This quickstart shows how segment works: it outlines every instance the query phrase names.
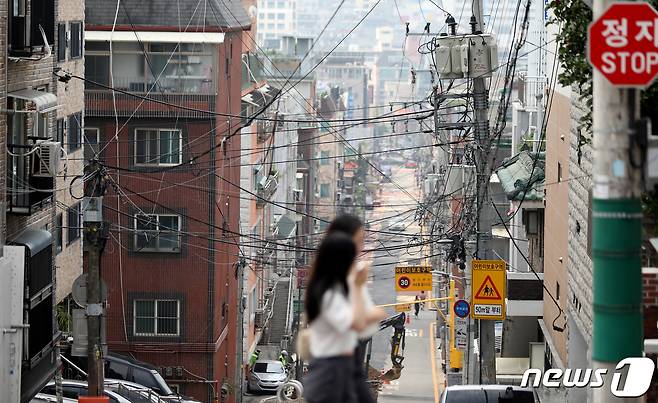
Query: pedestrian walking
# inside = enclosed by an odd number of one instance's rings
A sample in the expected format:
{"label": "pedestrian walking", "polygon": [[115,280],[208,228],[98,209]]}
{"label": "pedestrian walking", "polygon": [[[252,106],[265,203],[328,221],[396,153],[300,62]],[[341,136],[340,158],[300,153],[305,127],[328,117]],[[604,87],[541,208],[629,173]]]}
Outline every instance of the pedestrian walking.
{"label": "pedestrian walking", "polygon": [[[367,328],[358,333],[358,343],[354,353],[355,364],[354,383],[357,398],[359,403],[375,403],[375,402],[367,382],[367,369],[364,362],[368,340],[379,330],[379,326],[378,322],[374,322]],[[328,234],[337,233],[343,233],[350,236],[355,244],[357,257],[360,256],[364,248],[365,232],[361,220],[355,216],[344,214],[335,218],[330,225],[327,232]],[[368,287],[365,286],[361,288],[365,312],[381,319],[385,318],[386,314],[383,309],[375,307],[374,303],[369,292]],[[363,269],[363,265],[358,265],[356,270]]]}
{"label": "pedestrian walking", "polygon": [[[354,352],[357,342],[357,332],[363,331],[369,325],[380,320],[365,312],[362,289],[367,280],[368,272],[367,268],[357,272],[352,278],[350,275],[355,266],[356,246],[350,237],[344,234],[334,233],[326,236],[319,246],[308,285],[305,303],[306,314],[309,322],[308,332],[309,350],[311,357],[309,371],[304,380],[304,397],[308,403],[358,403],[354,385]],[[351,277],[353,284],[348,285]]]}
{"label": "pedestrian walking", "polygon": [[415,297],[414,308],[414,313],[416,318],[418,318],[420,307],[420,298],[417,294]]}
{"label": "pedestrian walking", "polygon": [[425,302],[423,302],[427,299],[425,291],[421,291],[420,296],[420,301],[421,299],[420,305],[420,307],[423,311],[425,308]]}

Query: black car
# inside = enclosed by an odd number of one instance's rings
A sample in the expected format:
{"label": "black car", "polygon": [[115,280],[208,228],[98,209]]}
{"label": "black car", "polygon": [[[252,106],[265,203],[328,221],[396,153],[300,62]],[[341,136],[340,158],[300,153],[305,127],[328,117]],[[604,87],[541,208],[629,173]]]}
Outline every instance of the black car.
{"label": "black car", "polygon": [[[110,379],[123,380],[139,384],[152,390],[162,397],[171,397],[177,402],[198,402],[191,398],[180,396],[172,390],[158,371],[157,368],[149,364],[130,357],[111,352],[104,357],[105,362],[104,367],[105,378]],[[83,370],[87,372],[86,358],[82,359],[78,357],[67,357]],[[77,377],[82,380],[87,377]]]}
{"label": "black car", "polygon": [[176,395],[167,384],[155,367],[143,362],[136,360],[132,358],[114,353],[109,353],[105,358],[105,377],[109,379],[116,379],[130,381],[142,385],[151,389],[162,396],[169,396]]}

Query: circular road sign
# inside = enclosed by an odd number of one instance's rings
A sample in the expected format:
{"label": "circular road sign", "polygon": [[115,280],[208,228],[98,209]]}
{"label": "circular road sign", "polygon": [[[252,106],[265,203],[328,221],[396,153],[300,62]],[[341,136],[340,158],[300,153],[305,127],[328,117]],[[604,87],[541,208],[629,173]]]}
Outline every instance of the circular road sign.
{"label": "circular road sign", "polygon": [[405,289],[409,287],[411,285],[411,281],[409,277],[405,276],[401,276],[398,280],[398,284],[401,289]]}
{"label": "circular road sign", "polygon": [[461,299],[456,301],[453,307],[454,312],[456,316],[461,318],[465,318],[469,315],[470,311],[470,307],[469,303],[465,300]]}
{"label": "circular road sign", "polygon": [[648,3],[639,1],[635,2],[620,1],[612,4],[589,26],[588,37],[588,58],[591,65],[599,71],[613,86],[624,87],[635,87],[644,88],[651,84],[658,73],[658,12]]}

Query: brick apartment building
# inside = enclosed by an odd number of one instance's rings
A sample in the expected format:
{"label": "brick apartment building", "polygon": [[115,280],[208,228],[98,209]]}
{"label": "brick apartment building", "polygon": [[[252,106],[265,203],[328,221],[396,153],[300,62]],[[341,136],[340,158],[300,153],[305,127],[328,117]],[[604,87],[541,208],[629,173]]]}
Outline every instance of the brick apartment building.
{"label": "brick apartment building", "polygon": [[[2,299],[0,314],[0,327],[6,330],[0,352],[0,402],[29,401],[55,373],[57,366],[57,344],[60,336],[54,308],[70,294],[73,280],[82,272],[81,203],[70,195],[82,195],[82,181],[74,179],[82,173],[83,88],[81,83],[60,82],[53,73],[59,68],[82,76],[84,67],[82,39],[84,12],[83,0],[1,1],[0,6],[5,14],[0,20],[0,100],[0,148],[0,170],[7,174],[0,176],[0,187],[4,193],[0,199],[0,232],[1,258],[0,295]],[[46,163],[50,160],[59,161],[57,165]]]}
{"label": "brick apartment building", "polygon": [[[240,1],[182,1],[153,0],[120,4],[115,30],[112,34],[116,4],[100,0],[86,0],[87,16],[85,24],[86,73],[85,102],[87,116],[85,135],[98,141],[97,156],[108,168],[112,184],[104,202],[104,219],[110,222],[110,237],[101,260],[102,276],[108,285],[107,340],[110,351],[129,355],[158,367],[168,383],[181,393],[206,401],[234,402],[236,382],[236,322],[238,305],[239,215],[240,135],[230,135],[240,128],[242,31],[249,27],[250,21]],[[106,87],[114,87],[125,92],[112,94]],[[220,396],[221,388],[229,391],[228,396]]]}

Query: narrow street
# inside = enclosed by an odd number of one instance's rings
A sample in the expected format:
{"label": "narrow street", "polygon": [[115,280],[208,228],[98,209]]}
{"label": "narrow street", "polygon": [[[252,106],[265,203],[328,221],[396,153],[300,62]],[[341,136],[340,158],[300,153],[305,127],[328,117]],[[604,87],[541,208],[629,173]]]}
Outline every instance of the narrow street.
{"label": "narrow street", "polygon": [[[399,205],[413,202],[411,198],[394,184],[397,184],[406,189],[415,197],[418,193],[413,169],[400,168],[393,170],[393,183],[384,184],[382,192],[382,207],[376,208],[367,220],[378,222],[387,216],[389,219],[381,221],[380,229],[385,232],[393,232],[387,229],[389,223],[402,217],[408,226],[402,234],[396,235],[385,233],[378,234],[373,233],[367,248],[379,249],[372,254],[372,279],[369,285],[371,293],[376,304],[388,304],[414,297],[397,295],[395,291],[394,269],[397,264],[419,263],[421,252],[419,247],[404,248],[420,230],[417,224],[412,223],[415,211],[408,211],[409,207],[400,207]],[[433,310],[426,309],[421,311],[418,319],[413,317],[413,312],[408,312],[410,318],[406,328],[406,339],[404,367],[400,379],[384,384],[378,398],[378,402],[428,402],[435,401],[435,390],[442,384],[441,365],[436,360],[439,355],[438,346],[430,337],[430,326],[436,314]],[[373,337],[373,345],[370,366],[380,371],[390,369],[390,338],[393,330],[387,329],[380,332]],[[396,314],[395,308],[387,307],[387,311],[390,317]],[[434,380],[432,366],[433,360],[435,363]],[[390,250],[381,250],[385,247]]]}

